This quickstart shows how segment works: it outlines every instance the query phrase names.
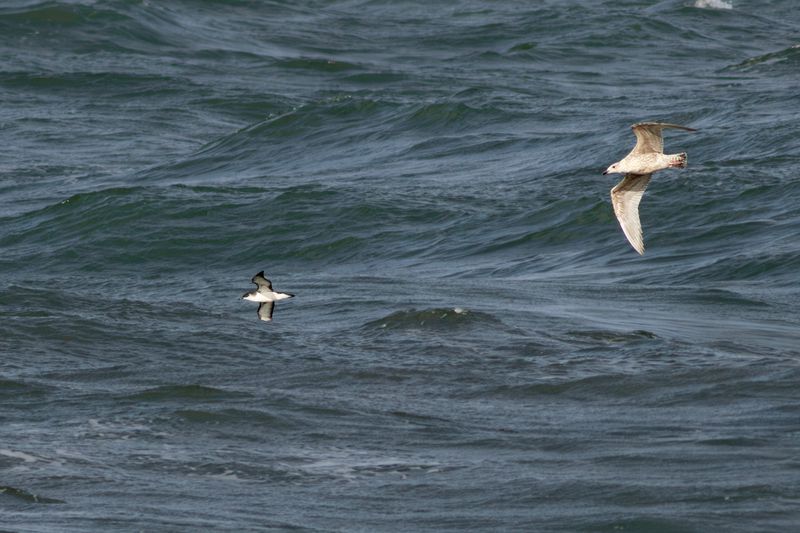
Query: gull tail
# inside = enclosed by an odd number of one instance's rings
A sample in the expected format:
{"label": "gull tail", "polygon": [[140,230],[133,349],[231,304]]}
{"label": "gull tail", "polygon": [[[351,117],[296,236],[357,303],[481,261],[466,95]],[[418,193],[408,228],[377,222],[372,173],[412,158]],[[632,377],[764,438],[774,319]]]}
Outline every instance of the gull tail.
{"label": "gull tail", "polygon": [[684,153],[677,154],[673,156],[669,163],[669,167],[678,168],[686,168],[687,164],[687,155],[684,151]]}

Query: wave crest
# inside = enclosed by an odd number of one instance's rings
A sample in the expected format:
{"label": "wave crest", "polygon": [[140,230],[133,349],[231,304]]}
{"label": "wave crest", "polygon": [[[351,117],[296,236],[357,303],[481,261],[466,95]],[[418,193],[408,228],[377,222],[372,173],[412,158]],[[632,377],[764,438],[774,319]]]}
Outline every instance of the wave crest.
{"label": "wave crest", "polygon": [[413,309],[394,312],[380,319],[369,322],[363,326],[368,329],[393,330],[447,330],[463,328],[472,328],[481,324],[501,324],[498,319],[487,313],[473,311],[458,307],[453,308],[433,308],[421,310]]}

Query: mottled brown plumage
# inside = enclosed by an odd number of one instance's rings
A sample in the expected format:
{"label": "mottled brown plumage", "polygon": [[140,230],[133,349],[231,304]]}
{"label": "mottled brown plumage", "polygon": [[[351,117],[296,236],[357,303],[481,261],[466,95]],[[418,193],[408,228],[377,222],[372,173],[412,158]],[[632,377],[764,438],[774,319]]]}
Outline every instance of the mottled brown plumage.
{"label": "mottled brown plumage", "polygon": [[603,174],[616,173],[624,173],[624,178],[611,191],[612,207],[623,231],[633,248],[640,254],[644,253],[643,235],[639,215],[639,204],[653,173],[666,168],[685,168],[687,159],[686,153],[668,155],[663,153],[663,143],[662,130],[667,128],[678,129],[694,132],[695,129],[668,123],[638,123],[631,126],[638,142],[626,157],[610,166]]}

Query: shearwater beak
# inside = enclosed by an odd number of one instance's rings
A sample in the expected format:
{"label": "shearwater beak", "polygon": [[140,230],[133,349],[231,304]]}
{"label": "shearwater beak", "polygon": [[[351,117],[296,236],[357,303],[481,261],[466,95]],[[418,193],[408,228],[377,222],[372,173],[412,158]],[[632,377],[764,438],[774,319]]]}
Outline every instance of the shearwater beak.
{"label": "shearwater beak", "polygon": [[607,175],[608,173],[607,169],[606,171],[604,171],[603,170],[602,175]]}

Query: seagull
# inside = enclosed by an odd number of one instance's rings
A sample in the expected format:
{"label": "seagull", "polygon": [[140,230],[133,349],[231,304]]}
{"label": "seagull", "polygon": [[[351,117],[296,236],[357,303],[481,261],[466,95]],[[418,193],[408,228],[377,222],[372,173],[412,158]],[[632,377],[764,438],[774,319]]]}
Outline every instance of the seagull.
{"label": "seagull", "polygon": [[611,191],[611,199],[615,214],[624,233],[633,248],[640,254],[644,254],[644,246],[638,206],[653,173],[666,168],[684,168],[688,165],[686,152],[672,155],[664,154],[662,132],[665,128],[678,129],[693,132],[698,130],[676,124],[647,122],[642,122],[631,126],[637,140],[636,145],[626,157],[610,166],[602,174],[621,173],[625,176]]}
{"label": "seagull", "polygon": [[257,285],[257,289],[253,291],[245,293],[241,298],[250,301],[260,302],[257,312],[259,319],[263,321],[271,321],[273,313],[274,305],[275,301],[294,297],[293,294],[277,292],[273,291],[272,282],[264,277],[264,272],[260,271],[250,280]]}

